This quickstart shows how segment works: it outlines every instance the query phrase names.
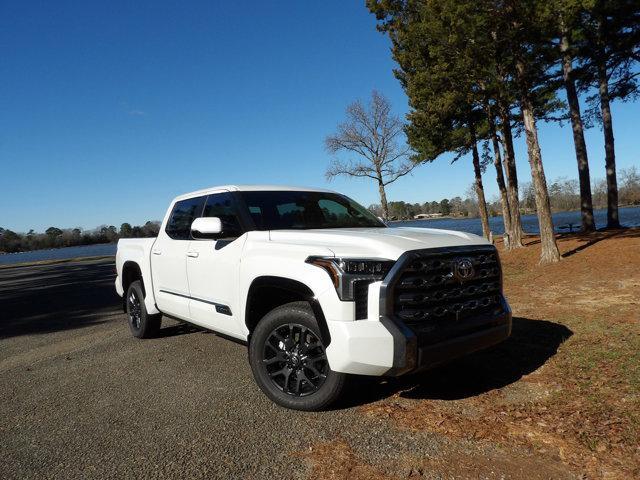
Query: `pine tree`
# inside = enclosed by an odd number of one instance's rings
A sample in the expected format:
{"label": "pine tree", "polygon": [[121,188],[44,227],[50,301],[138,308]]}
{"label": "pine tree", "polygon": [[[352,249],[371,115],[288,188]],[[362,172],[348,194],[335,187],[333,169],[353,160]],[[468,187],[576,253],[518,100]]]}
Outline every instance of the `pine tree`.
{"label": "pine tree", "polygon": [[602,123],[605,145],[605,159],[607,190],[607,227],[612,228],[619,228],[618,201],[618,191],[616,170],[615,147],[611,102],[617,99],[626,100],[635,98],[638,94],[638,77],[637,64],[640,60],[640,3],[636,0],[585,0],[585,7],[581,20],[581,28],[584,35],[584,41],[580,56],[584,73],[582,83],[586,86],[597,86],[598,95],[591,96],[588,100],[596,117]]}
{"label": "pine tree", "polygon": [[[469,32],[462,28],[451,30],[451,25],[460,14],[467,14],[472,7],[468,4],[455,5],[455,10],[447,2],[435,3],[421,6],[421,19],[433,14],[439,18],[434,21],[409,23],[405,28],[396,30],[395,25],[389,24],[388,31],[394,42],[394,56],[402,68],[396,74],[408,95],[411,111],[408,116],[407,138],[415,153],[414,162],[430,162],[446,151],[456,152],[456,160],[466,154],[471,153],[479,210],[484,236],[490,238],[489,223],[483,184],[478,143],[486,134],[486,123],[481,105],[482,94],[478,89],[478,83],[472,74],[476,62],[473,49],[467,42]],[[456,51],[455,61],[452,61],[451,51]]]}
{"label": "pine tree", "polygon": [[575,68],[575,58],[579,50],[583,33],[581,27],[581,20],[584,16],[584,0],[562,0],[555,3],[541,2],[541,17],[540,22],[548,32],[549,41],[557,46],[556,50],[557,62],[561,65],[562,85],[567,98],[569,116],[571,124],[578,171],[580,193],[581,223],[583,232],[590,232],[596,229],[593,213],[590,172],[587,149],[584,134],[584,128],[578,94],[577,79],[580,74],[580,70]]}
{"label": "pine tree", "polygon": [[[393,54],[400,67],[396,73],[407,93],[412,110],[409,115],[408,138],[414,149],[426,157],[444,145],[453,151],[471,147],[472,142],[455,141],[455,131],[460,138],[465,130],[473,139],[484,138],[489,130],[484,108],[488,102],[497,102],[501,117],[507,162],[507,180],[516,182],[511,129],[511,99],[515,96],[520,107],[526,136],[532,177],[535,187],[542,248],[541,263],[554,262],[560,259],[552,224],[550,206],[536,126],[536,116],[556,107],[553,89],[548,86],[546,51],[532,20],[534,2],[496,2],[490,1],[468,2],[461,0],[434,0],[429,2],[381,0],[369,0],[368,6],[381,22],[380,29],[388,33],[393,43]],[[521,226],[516,222],[511,222],[513,237],[518,243]],[[520,210],[511,208],[506,214],[514,218],[512,212]],[[513,204],[518,202],[516,193]]]}

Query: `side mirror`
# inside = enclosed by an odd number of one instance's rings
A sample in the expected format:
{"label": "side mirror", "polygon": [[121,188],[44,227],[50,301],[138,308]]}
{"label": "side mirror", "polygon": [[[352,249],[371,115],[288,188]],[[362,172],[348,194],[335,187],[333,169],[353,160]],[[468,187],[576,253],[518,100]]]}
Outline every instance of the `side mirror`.
{"label": "side mirror", "polygon": [[210,238],[213,236],[219,235],[222,231],[222,224],[220,218],[216,217],[201,217],[194,220],[191,225],[191,229],[192,233],[195,238]]}

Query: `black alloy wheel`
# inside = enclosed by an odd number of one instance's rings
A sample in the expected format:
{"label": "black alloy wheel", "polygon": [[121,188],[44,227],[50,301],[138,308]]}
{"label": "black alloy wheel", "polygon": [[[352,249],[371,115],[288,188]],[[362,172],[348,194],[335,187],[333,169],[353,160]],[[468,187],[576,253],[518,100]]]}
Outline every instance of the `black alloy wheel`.
{"label": "black alloy wheel", "polygon": [[278,389],[287,394],[299,397],[309,395],[317,391],[327,378],[328,363],[324,347],[313,331],[303,325],[291,323],[277,327],[273,330],[264,344],[263,355],[263,361],[269,376]]}
{"label": "black alloy wheel", "polygon": [[309,303],[304,301],[297,301],[278,306],[266,314],[258,323],[251,333],[249,344],[249,361],[256,382],[265,395],[277,404],[284,407],[297,410],[314,411],[325,409],[338,399],[344,389],[347,375],[331,370],[326,350],[329,343],[322,338],[316,317]]}
{"label": "black alloy wheel", "polygon": [[146,309],[144,302],[144,291],[142,282],[139,279],[130,284],[126,293],[126,308],[129,327],[133,336],[137,338],[150,338],[157,335],[161,325],[162,314],[149,314]]}
{"label": "black alloy wheel", "polygon": [[137,330],[140,329],[141,323],[142,312],[140,299],[138,298],[137,293],[134,289],[130,289],[129,296],[127,300],[128,305],[127,309],[129,317],[129,322],[132,328]]}

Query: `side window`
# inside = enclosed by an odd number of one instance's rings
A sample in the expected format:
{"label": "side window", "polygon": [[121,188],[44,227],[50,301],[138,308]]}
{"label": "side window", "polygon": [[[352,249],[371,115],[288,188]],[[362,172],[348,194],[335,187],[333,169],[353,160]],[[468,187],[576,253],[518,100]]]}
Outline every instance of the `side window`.
{"label": "side window", "polygon": [[234,199],[230,193],[219,193],[208,196],[202,217],[216,217],[220,218],[222,225],[222,237],[235,237],[239,236],[244,232],[240,224]]}
{"label": "side window", "polygon": [[198,197],[179,201],[175,204],[165,229],[166,233],[173,239],[180,240],[187,240],[191,238],[190,231],[191,225],[194,219],[200,216],[205,199],[205,197]]}
{"label": "side window", "polygon": [[264,214],[262,208],[258,206],[248,206],[249,212],[257,228],[262,228],[264,225]]}
{"label": "side window", "polygon": [[279,221],[284,225],[289,225],[294,228],[299,227],[303,227],[305,223],[305,207],[294,203],[285,203],[283,204],[278,204],[276,207],[279,217]]}

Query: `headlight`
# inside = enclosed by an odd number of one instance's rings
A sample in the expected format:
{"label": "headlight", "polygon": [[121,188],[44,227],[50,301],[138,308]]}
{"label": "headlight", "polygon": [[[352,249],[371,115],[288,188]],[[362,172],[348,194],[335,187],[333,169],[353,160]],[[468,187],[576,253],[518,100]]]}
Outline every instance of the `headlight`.
{"label": "headlight", "polygon": [[314,265],[325,270],[331,278],[339,298],[344,301],[354,301],[354,285],[360,281],[366,281],[370,283],[374,281],[382,280],[390,270],[395,262],[390,260],[364,259],[347,259],[332,257],[325,257],[311,256],[306,259],[306,263]]}

